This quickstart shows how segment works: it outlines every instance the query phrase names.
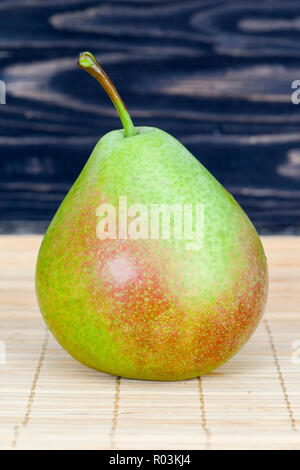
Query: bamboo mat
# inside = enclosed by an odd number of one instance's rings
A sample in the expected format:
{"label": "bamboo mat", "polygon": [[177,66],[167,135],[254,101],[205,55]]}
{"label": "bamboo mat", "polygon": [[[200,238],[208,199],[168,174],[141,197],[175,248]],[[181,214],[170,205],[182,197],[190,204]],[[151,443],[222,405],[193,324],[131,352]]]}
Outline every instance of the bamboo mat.
{"label": "bamboo mat", "polygon": [[[149,382],[121,379],[89,369],[71,358],[57,343],[46,329],[38,310],[34,293],[34,270],[37,251],[41,241],[41,236],[0,236],[0,307],[2,359],[0,365],[0,449],[241,449],[300,449],[300,237],[265,237],[263,241],[268,258],[270,273],[270,293],[265,317],[249,342],[232,360],[211,374],[198,379],[179,382]],[[3,349],[6,345],[6,362],[3,361]]]}

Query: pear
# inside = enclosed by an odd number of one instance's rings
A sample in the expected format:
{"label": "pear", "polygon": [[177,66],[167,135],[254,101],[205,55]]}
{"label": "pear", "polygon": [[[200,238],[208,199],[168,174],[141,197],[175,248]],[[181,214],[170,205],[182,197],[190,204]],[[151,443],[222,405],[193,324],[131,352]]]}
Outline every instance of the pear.
{"label": "pear", "polygon": [[62,203],[49,226],[40,248],[36,270],[36,289],[40,310],[51,332],[62,346],[77,360],[94,369],[124,377],[151,380],[182,380],[208,373],[232,357],[249,339],[261,319],[267,295],[268,279],[266,259],[260,239],[253,225],[236,201],[208,171],[178,140],[160,129],[149,127],[134,127],[127,110],[115,88],[92,54],[85,52],[80,55],[78,65],[97,79],[109,95],[120,116],[124,129],[111,131],[100,139],[78,178]]}

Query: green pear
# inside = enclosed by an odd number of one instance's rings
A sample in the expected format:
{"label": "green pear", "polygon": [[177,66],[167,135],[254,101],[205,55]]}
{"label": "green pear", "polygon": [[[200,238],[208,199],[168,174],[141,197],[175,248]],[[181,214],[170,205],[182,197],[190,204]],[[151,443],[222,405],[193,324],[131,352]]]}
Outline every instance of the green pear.
{"label": "green pear", "polygon": [[46,233],[39,252],[36,271],[36,291],[41,312],[50,330],[59,342],[74,358],[94,369],[129,378],[156,380],[182,380],[208,373],[232,357],[250,338],[262,316],[267,294],[268,280],[266,259],[261,242],[253,225],[235,200],[182,144],[164,131],[150,127],[134,127],[125,106],[112,83],[91,54],[86,52],[80,55],[79,66],[95,77],[105,89],[119,113],[124,129],[110,132],[100,139],[81,173],[59,208]]}

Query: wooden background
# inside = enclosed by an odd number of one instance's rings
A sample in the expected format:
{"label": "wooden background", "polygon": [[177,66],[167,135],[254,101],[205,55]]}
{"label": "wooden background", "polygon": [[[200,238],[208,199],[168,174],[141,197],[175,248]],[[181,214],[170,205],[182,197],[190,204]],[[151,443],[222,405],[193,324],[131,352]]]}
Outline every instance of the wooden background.
{"label": "wooden background", "polygon": [[110,102],[96,82],[75,67],[78,53],[85,49],[93,51],[115,83],[127,104],[136,125],[155,125],[179,138],[241,203],[261,233],[300,233],[300,107],[291,103],[291,82],[300,78],[300,0],[294,1],[150,0],[111,0],[107,1],[81,0],[0,0],[0,79],[7,83],[7,105],[0,105],[0,150],[1,154],[0,189],[1,232],[42,232],[82,167],[99,136],[121,125]]}

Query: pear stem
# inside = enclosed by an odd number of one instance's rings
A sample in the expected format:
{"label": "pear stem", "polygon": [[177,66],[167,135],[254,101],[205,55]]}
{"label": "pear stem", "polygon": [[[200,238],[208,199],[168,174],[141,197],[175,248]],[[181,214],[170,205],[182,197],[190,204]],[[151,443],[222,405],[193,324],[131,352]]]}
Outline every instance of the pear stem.
{"label": "pear stem", "polygon": [[104,89],[110,98],[116,109],[119,115],[124,128],[126,137],[130,137],[136,135],[136,131],[134,127],[131,119],[126,107],[124,103],[112,82],[106,74],[93,55],[89,52],[84,52],[80,54],[78,62],[78,67],[86,71],[96,79]]}

